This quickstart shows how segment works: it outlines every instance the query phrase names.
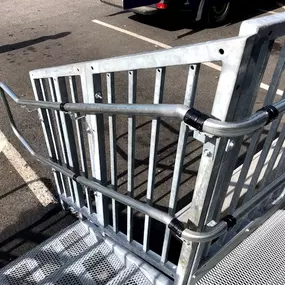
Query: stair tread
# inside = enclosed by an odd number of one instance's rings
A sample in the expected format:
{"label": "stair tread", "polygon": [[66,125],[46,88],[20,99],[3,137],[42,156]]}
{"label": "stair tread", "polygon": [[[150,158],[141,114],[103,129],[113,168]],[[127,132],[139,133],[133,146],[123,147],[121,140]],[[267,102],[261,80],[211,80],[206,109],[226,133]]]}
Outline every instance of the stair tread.
{"label": "stair tread", "polygon": [[0,270],[0,285],[32,285],[36,284],[55,285],[90,285],[94,284],[99,285],[152,285],[150,281],[143,273],[137,265],[133,264],[126,266],[114,252],[110,246],[105,242],[103,238],[97,235],[87,227],[84,223],[76,222],[76,223],[46,241],[31,251]]}
{"label": "stair tread", "polygon": [[250,284],[261,285],[265,284],[280,285],[284,284],[285,276],[285,259],[284,255],[285,249],[284,237],[285,231],[285,222],[284,207],[278,211],[262,225],[236,247],[223,259],[217,264],[196,283],[200,285],[215,284],[219,285],[229,284],[233,285],[244,284]]}

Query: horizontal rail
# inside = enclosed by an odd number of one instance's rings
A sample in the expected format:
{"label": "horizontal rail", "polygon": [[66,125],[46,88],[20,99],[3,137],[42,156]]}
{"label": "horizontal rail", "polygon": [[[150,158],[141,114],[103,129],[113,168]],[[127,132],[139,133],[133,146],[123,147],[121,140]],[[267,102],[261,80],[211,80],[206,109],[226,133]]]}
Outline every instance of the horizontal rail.
{"label": "horizontal rail", "polygon": [[30,100],[21,99],[6,85],[0,82],[0,87],[16,104],[39,108],[48,109],[67,112],[73,112],[87,114],[102,114],[113,115],[117,114],[130,115],[138,115],[158,117],[162,116],[165,117],[169,117],[178,118],[182,120],[189,108],[181,104],[119,104],[77,103],[50,102],[46,101]]}
{"label": "horizontal rail", "polygon": [[14,92],[10,90],[8,86],[0,82],[0,87],[4,92],[18,104],[40,108],[69,112],[78,112],[86,114],[104,114],[113,115],[117,114],[128,115],[137,115],[157,117],[168,117],[177,118],[183,121],[190,126],[202,132],[219,137],[237,137],[249,134],[261,128],[265,125],[277,118],[279,114],[284,113],[285,109],[285,100],[281,100],[270,106],[267,106],[259,110],[254,114],[247,118],[238,122],[223,122],[212,118],[194,109],[181,104],[113,104],[79,103],[49,102],[45,101],[29,100],[21,99],[16,96]]}
{"label": "horizontal rail", "polygon": [[[285,172],[284,174],[267,186],[247,202],[236,210],[232,216],[230,216],[230,219],[226,219],[221,221],[207,232],[203,232],[183,231],[181,235],[185,240],[189,240],[202,243],[207,242],[219,237],[223,233],[231,227],[236,223],[240,221],[245,217],[256,207],[260,204],[275,192],[279,190],[281,186],[285,185]],[[283,199],[278,200],[274,205],[282,205],[284,202],[284,196]],[[233,223],[230,225],[231,221]]]}
{"label": "horizontal rail", "polygon": [[210,134],[214,136],[221,137],[237,137],[246,135],[251,133],[261,128],[267,124],[275,120],[280,114],[284,113],[285,109],[285,100],[281,100],[271,105],[266,106],[261,109],[256,111],[256,113],[238,122],[223,122],[216,119],[211,118],[207,115],[200,112],[195,109],[189,109],[184,118],[184,122],[189,125],[202,132]]}
{"label": "horizontal rail", "polygon": [[[78,175],[74,172],[37,154],[22,135],[16,125],[4,92],[0,84],[0,96],[5,106],[12,130],[21,143],[29,152],[33,156],[42,163],[63,174],[84,186],[88,187],[89,191],[94,190],[99,192],[106,196],[133,208],[150,217],[159,221],[169,227],[175,235],[183,239],[190,241],[204,243],[212,240],[222,235],[224,232],[235,224],[237,220],[241,220],[245,216],[252,210],[253,206],[261,203],[266,199],[268,195],[278,190],[279,187],[285,183],[285,173],[266,187],[236,211],[233,215],[221,221],[209,230],[204,232],[198,232],[188,229],[174,217],[164,212],[139,201],[103,186],[96,182],[88,179],[86,177]],[[14,93],[11,91],[13,96]]]}

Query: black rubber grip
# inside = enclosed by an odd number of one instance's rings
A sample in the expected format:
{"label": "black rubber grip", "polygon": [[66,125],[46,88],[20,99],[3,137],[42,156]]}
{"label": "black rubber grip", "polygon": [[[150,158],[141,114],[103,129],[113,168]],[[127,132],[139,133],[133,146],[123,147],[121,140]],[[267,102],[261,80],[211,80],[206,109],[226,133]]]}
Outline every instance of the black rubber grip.
{"label": "black rubber grip", "polygon": [[276,119],[279,115],[279,111],[273,106],[271,105],[267,105],[269,106],[265,106],[257,111],[258,112],[266,112],[268,114],[268,118],[266,124],[266,125],[270,123]]}
{"label": "black rubber grip", "polygon": [[60,110],[66,112],[65,107],[64,109],[64,104],[65,106],[66,102],[64,103],[60,103]]}
{"label": "black rubber grip", "polygon": [[173,233],[179,237],[181,237],[182,233],[183,232],[185,228],[183,223],[178,220],[177,218],[173,218],[169,224],[168,227]]}
{"label": "black rubber grip", "polygon": [[203,126],[204,122],[210,117],[208,115],[204,114],[197,110],[193,108],[192,108],[188,110],[184,117],[184,122],[189,125],[198,130],[201,131],[203,130]]}
{"label": "black rubber grip", "polygon": [[229,230],[235,226],[237,221],[236,218],[231,215],[226,215],[228,216],[225,216],[222,220],[226,222],[227,224],[227,226],[228,230]]}

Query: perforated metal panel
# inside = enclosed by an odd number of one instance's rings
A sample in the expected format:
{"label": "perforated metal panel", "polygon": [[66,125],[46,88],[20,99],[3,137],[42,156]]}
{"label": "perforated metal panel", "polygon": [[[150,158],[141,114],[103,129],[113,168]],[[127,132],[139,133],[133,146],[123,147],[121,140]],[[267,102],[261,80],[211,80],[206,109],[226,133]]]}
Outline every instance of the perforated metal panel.
{"label": "perforated metal panel", "polygon": [[102,237],[98,237],[93,231],[82,222],[78,222],[47,241],[21,258],[10,264],[0,271],[0,285],[32,285],[36,284],[57,285],[115,285],[119,284],[130,285],[149,285],[153,284],[143,273],[137,264],[125,263],[116,254],[111,246]]}
{"label": "perforated metal panel", "polygon": [[248,238],[245,240],[220,262],[197,283],[199,285],[229,285],[227,284],[236,285],[248,284],[263,285],[285,285],[285,213],[283,208],[277,212],[259,228]]}

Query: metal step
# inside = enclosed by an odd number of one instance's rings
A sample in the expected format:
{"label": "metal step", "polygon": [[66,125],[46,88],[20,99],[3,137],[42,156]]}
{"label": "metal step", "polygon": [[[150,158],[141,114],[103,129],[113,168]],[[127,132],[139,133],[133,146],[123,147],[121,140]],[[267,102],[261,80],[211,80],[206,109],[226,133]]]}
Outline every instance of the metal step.
{"label": "metal step", "polygon": [[246,239],[213,268],[203,277],[196,283],[199,285],[206,285],[210,284],[221,285],[227,284],[236,285],[245,284],[266,285],[281,285],[285,284],[285,213],[284,208],[279,210],[261,226]]}
{"label": "metal step", "polygon": [[32,285],[36,284],[57,285],[117,285],[121,284],[128,285],[157,285],[172,284],[172,281],[152,267],[107,237],[103,237],[86,223],[79,221],[43,243],[22,257],[9,264],[0,271],[0,285]]}

